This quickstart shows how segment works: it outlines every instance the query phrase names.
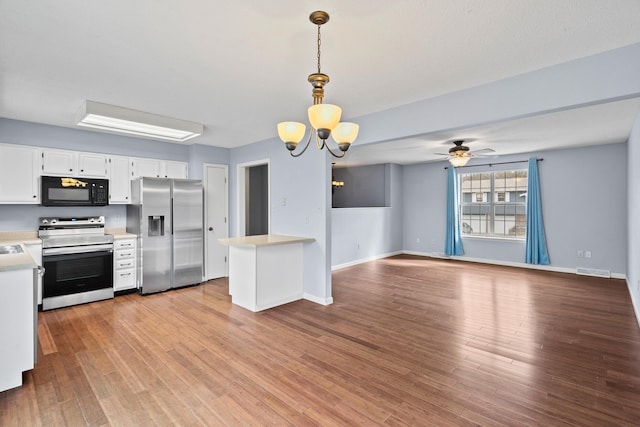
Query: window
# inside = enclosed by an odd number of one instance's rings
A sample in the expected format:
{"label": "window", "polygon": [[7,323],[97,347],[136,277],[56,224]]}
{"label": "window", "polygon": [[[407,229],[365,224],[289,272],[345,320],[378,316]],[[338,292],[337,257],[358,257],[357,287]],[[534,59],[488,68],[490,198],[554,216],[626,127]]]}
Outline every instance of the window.
{"label": "window", "polygon": [[527,170],[509,171],[485,172],[465,174],[460,174],[460,193],[461,197],[459,202],[462,234],[479,236],[525,238],[526,218]]}

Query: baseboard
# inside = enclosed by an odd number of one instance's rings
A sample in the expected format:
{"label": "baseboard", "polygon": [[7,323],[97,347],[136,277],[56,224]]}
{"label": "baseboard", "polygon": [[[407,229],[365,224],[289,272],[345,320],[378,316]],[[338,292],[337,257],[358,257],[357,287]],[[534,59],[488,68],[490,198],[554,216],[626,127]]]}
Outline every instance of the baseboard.
{"label": "baseboard", "polygon": [[333,302],[333,298],[331,297],[325,299],[304,292],[303,297],[304,299],[318,304],[328,306],[326,305],[331,305]]}
{"label": "baseboard", "polygon": [[405,253],[402,251],[395,251],[393,252],[377,255],[371,257],[360,259],[350,262],[336,265],[331,267],[332,272],[333,271],[352,266],[372,261],[379,259],[386,258],[392,256],[399,255]]}
{"label": "baseboard", "polygon": [[[492,260],[477,258],[457,256],[448,256],[442,253],[419,252],[413,251],[403,251],[404,254],[429,257],[434,258],[473,262],[494,265],[505,266],[538,270],[564,273],[577,274],[577,268],[570,268],[545,265],[539,265],[496,260]],[[611,278],[626,280],[626,275],[622,273],[615,273],[611,272]]]}

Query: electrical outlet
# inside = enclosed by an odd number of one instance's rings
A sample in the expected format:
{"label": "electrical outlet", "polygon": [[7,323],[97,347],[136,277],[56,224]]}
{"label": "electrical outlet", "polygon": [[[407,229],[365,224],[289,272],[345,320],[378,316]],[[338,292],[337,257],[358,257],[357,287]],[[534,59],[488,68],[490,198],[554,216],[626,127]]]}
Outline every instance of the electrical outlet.
{"label": "electrical outlet", "polygon": [[585,257],[587,258],[591,258],[591,252],[592,251],[588,250],[586,251],[585,252]]}
{"label": "electrical outlet", "polygon": [[581,258],[584,257],[584,252],[582,250],[578,250],[577,253],[577,257]]}

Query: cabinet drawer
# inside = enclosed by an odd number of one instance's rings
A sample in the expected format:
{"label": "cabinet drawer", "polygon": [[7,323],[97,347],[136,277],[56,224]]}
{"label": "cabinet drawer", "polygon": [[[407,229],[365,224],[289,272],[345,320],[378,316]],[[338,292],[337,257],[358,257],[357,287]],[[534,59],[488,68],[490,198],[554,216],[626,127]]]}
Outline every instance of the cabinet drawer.
{"label": "cabinet drawer", "polygon": [[131,268],[131,269],[120,270],[116,271],[114,283],[114,290],[117,291],[122,290],[131,289],[136,287],[135,278],[135,269]]}
{"label": "cabinet drawer", "polygon": [[120,259],[116,260],[115,265],[116,263],[116,270],[119,270],[133,268],[135,267],[135,261],[132,257],[128,259]]}
{"label": "cabinet drawer", "polygon": [[114,243],[114,247],[116,250],[123,249],[131,248],[135,248],[135,240],[115,240]]}
{"label": "cabinet drawer", "polygon": [[135,250],[133,249],[120,249],[122,250],[117,250],[115,253],[115,257],[116,261],[122,259],[134,258],[135,256]]}

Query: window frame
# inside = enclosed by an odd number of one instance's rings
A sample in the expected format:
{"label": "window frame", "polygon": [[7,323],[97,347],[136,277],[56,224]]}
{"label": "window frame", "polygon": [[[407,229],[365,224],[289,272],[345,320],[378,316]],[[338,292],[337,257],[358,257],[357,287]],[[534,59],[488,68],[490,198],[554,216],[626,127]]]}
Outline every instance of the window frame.
{"label": "window frame", "polygon": [[[523,179],[527,182],[528,169],[506,169],[504,170],[471,172],[467,173],[460,173],[458,179],[458,207],[461,236],[463,238],[520,241],[524,240],[526,235],[526,219],[527,215],[526,198],[528,187],[519,188],[517,180]],[[515,235],[503,234],[496,234],[496,207],[504,209],[512,208],[514,213],[513,226],[515,230]],[[465,217],[465,207],[467,212],[466,216],[477,215],[484,215],[487,231],[483,233],[471,233],[465,232],[465,228],[472,229],[471,220]],[[496,175],[503,173],[514,173],[515,189],[501,188],[497,189],[496,182]],[[479,175],[480,188],[476,188],[472,185],[467,191],[470,200],[465,202],[463,188],[464,176]],[[484,187],[482,182],[483,175],[488,175],[489,189]],[[477,202],[477,196],[480,192],[485,195],[482,202]],[[500,192],[504,195],[504,201],[498,201]],[[522,193],[512,198],[512,192]],[[517,200],[521,195],[525,196],[521,202]],[[518,228],[522,228],[522,234],[518,235]]]}

